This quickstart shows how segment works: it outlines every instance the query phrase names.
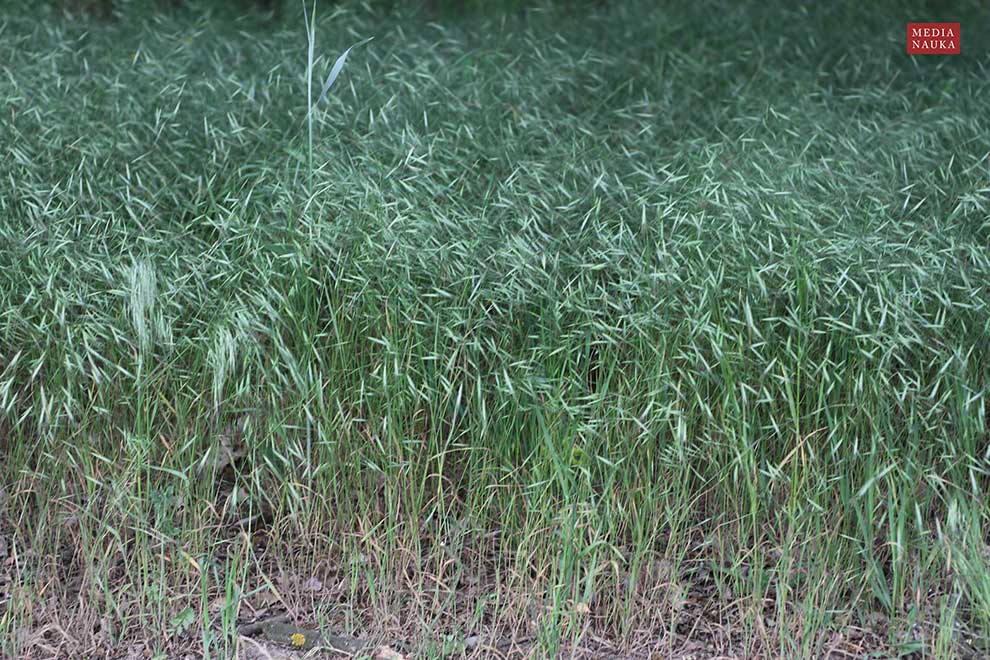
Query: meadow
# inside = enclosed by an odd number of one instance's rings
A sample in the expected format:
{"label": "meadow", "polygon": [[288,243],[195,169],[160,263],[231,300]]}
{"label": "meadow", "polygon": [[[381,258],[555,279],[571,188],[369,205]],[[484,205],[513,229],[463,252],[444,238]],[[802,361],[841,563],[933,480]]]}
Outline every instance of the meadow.
{"label": "meadow", "polygon": [[[360,40],[328,96],[307,116],[307,41],[302,9],[288,5],[278,18],[195,6],[153,11],[125,0],[117,21],[13,2],[0,20],[0,657],[303,657],[244,635],[240,626],[275,614],[415,657],[701,658],[986,657],[990,652],[990,71],[990,32],[979,0],[955,2],[953,15],[932,15],[930,3],[615,2],[421,12],[356,3],[319,3],[315,22],[317,86],[341,51]],[[961,21],[961,56],[906,56],[906,20]]]}

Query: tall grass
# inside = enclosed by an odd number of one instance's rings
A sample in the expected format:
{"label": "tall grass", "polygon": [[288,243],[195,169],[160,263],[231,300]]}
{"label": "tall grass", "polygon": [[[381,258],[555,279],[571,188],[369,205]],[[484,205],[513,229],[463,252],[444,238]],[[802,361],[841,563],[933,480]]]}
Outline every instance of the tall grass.
{"label": "tall grass", "polygon": [[322,86],[319,96],[315,102],[312,97],[316,39],[316,14],[317,6],[314,0],[311,9],[307,11],[305,0],[302,4],[306,34],[307,51],[306,70],[306,87],[307,111],[306,115],[307,133],[307,170],[309,174],[309,192],[312,193],[313,153],[314,145],[314,120],[313,115],[316,108],[323,100],[341,72],[346,61],[347,56],[354,47],[369,42],[371,38],[366,39],[347,48],[336,60],[330,70]]}
{"label": "tall grass", "polygon": [[[483,658],[499,645],[538,657],[694,652],[740,657],[923,652],[936,658],[985,653],[990,592],[987,564],[990,180],[987,58],[974,46],[949,59],[904,57],[902,9],[843,5],[843,31],[827,8],[757,9],[706,1],[675,9],[631,1],[579,15],[549,4],[524,13],[427,23],[349,5],[306,17],[308,43],[353,44],[357,35],[379,34],[318,113],[312,100],[315,46],[301,81],[299,25],[149,15],[111,26],[16,11],[0,23],[5,157],[0,163],[0,484],[0,647],[6,656],[92,655],[128,649],[225,658],[243,649],[235,625],[262,612],[287,611],[335,631],[404,643],[417,658],[460,651]],[[283,229],[294,221],[307,239],[306,258],[286,253]],[[294,185],[305,120],[308,190]]]}

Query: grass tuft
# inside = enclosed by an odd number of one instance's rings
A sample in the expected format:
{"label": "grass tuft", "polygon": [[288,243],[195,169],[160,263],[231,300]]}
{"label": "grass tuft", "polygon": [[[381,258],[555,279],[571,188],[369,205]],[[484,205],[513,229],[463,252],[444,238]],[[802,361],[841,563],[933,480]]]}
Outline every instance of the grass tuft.
{"label": "grass tuft", "polygon": [[[0,183],[0,598],[0,656],[29,657],[120,655],[231,657],[249,651],[236,626],[281,611],[335,634],[382,640],[413,655],[649,656],[809,657],[920,654],[941,659],[987,654],[990,403],[990,171],[987,63],[976,2],[958,4],[966,39],[958,58],[905,57],[903,24],[921,15],[921,2],[760,7],[705,0],[676,7],[635,0],[598,6],[555,4],[436,20],[345,3],[324,14],[306,6],[306,107],[301,104],[298,21],[214,20],[183,10],[166,20],[132,5],[117,23],[78,22],[46,7],[12,9],[0,19],[0,97],[5,98]],[[334,44],[376,42],[342,84],[343,51],[313,101],[317,30]],[[316,140],[332,119],[335,140]]]}

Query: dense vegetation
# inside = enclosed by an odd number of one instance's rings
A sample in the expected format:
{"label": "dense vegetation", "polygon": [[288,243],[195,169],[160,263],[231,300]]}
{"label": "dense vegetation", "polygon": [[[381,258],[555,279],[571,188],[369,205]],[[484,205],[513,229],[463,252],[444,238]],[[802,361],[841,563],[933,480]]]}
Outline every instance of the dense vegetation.
{"label": "dense vegetation", "polygon": [[307,151],[304,30],[301,8],[273,16],[183,9],[142,13],[134,4],[113,22],[42,6],[13,10],[0,18],[0,456],[0,656],[228,656],[240,644],[236,624],[276,612],[429,657],[458,652],[607,657],[607,653],[809,657],[918,652],[941,658],[986,654],[990,605],[987,413],[990,396],[990,62],[975,0],[957,7],[964,34],[960,57],[906,57],[903,23],[927,14],[890,3],[664,3],[632,1],[601,6],[543,5],[524,11],[421,15],[344,2],[318,11],[319,75],[347,45],[370,35],[316,114],[314,160]]}

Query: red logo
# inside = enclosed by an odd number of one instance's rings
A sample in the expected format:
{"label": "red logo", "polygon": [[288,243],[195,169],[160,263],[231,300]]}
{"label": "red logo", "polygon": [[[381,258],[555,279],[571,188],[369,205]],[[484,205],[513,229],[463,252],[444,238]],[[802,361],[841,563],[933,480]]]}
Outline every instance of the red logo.
{"label": "red logo", "polygon": [[907,54],[960,54],[960,23],[907,23]]}

